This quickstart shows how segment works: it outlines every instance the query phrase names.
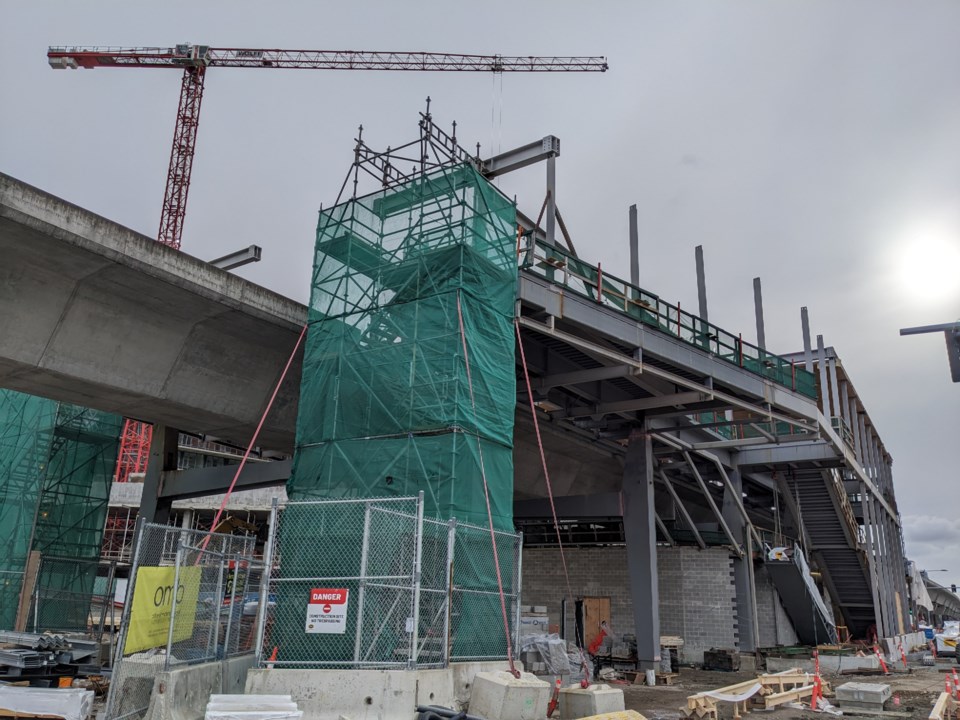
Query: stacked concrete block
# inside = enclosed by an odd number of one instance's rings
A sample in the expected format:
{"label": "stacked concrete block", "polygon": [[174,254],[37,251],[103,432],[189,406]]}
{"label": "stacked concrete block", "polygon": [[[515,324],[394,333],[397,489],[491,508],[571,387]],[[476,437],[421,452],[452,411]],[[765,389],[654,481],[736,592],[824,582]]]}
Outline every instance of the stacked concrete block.
{"label": "stacked concrete block", "polygon": [[855,709],[877,711],[883,711],[884,705],[891,695],[891,688],[889,684],[849,682],[836,688],[836,700],[841,709]]}

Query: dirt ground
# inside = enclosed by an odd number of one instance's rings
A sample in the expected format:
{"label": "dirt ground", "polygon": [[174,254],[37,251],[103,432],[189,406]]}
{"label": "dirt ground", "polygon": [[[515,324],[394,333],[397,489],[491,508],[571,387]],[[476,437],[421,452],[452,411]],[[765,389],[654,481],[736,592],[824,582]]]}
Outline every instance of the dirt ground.
{"label": "dirt ground", "polygon": [[[722,672],[683,668],[672,686],[616,685],[624,690],[626,708],[638,711],[649,720],[675,720],[683,716],[681,709],[688,695],[737,683],[757,677],[754,671]],[[935,667],[912,666],[909,673],[893,673],[887,676],[867,675],[850,675],[838,676],[824,673],[824,678],[834,687],[848,682],[890,684],[892,692],[891,700],[887,702],[885,716],[897,720],[926,720],[935,700],[943,690],[945,673],[940,670],[958,668],[952,658],[949,663],[941,662]],[[832,717],[826,714],[788,708],[781,708],[770,711],[760,710],[752,712],[756,720],[794,720]],[[871,720],[881,717],[874,713],[857,715],[858,710],[846,710],[843,715]],[[721,717],[728,720],[733,716],[730,704],[720,703]],[[899,695],[900,705],[895,705],[893,697]]]}

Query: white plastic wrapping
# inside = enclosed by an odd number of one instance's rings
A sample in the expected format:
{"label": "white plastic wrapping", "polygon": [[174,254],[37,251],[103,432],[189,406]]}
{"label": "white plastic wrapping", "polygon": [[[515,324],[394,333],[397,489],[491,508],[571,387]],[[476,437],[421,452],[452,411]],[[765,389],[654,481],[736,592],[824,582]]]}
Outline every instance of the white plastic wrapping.
{"label": "white plastic wrapping", "polygon": [[91,713],[95,692],[76,688],[41,688],[0,685],[0,714],[50,715],[64,718],[64,720],[86,720]]}

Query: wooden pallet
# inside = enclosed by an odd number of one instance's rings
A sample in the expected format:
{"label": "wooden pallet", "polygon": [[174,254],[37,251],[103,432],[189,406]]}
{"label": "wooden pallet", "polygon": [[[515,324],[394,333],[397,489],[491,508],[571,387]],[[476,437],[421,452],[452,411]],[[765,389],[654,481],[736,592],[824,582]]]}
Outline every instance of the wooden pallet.
{"label": "wooden pallet", "polygon": [[678,673],[664,673],[656,675],[656,681],[657,685],[672,686],[679,675]]}
{"label": "wooden pallet", "polygon": [[[718,703],[725,702],[733,705],[733,720],[738,720],[752,708],[773,709],[785,703],[799,701],[810,696],[813,690],[813,676],[796,668],[775,674],[764,674],[753,679],[711,691],[698,693],[688,697],[686,707],[680,708],[682,716],[691,720],[719,720]],[[832,694],[828,683],[822,681],[822,687],[825,694]],[[728,698],[717,698],[718,694]],[[741,696],[752,693],[746,697]]]}

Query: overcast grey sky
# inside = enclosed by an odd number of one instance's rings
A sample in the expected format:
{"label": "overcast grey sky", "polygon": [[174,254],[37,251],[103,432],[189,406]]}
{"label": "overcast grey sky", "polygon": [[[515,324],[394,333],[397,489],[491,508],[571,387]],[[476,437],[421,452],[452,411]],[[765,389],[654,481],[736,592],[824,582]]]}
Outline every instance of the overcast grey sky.
{"label": "overcast grey sky", "polygon": [[[960,319],[960,3],[810,0],[591,2],[163,2],[0,2],[0,170],[151,236],[157,230],[181,74],[167,70],[52,71],[44,59],[47,45],[169,46],[179,42],[238,47],[447,51],[469,53],[607,55],[612,69],[604,75],[389,74],[214,69],[208,75],[182,249],[207,260],[253,242],[264,247],[264,260],[237,273],[304,302],[307,298],[316,210],[333,201],[348,165],[358,123],[371,144],[383,146],[411,139],[427,94],[439,124],[457,119],[463,144],[506,149],[553,133],[562,139],[557,199],[582,257],[625,269],[628,204],[639,205],[642,286],[696,308],[694,246],[704,244],[711,321],[754,340],[751,278],[763,277],[768,349],[785,353],[801,348],[799,307],[808,305],[813,332],[835,346],[895,462],[894,472],[909,554],[923,567],[950,570],[931,577],[960,583],[960,495],[956,449],[960,427],[960,387],[950,382],[942,335],[899,338],[897,328]],[[501,183],[528,214],[535,214],[543,197],[543,168],[532,167]]]}

